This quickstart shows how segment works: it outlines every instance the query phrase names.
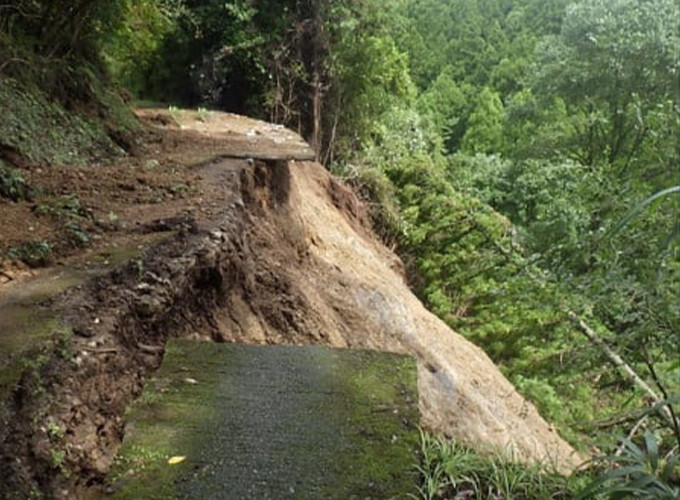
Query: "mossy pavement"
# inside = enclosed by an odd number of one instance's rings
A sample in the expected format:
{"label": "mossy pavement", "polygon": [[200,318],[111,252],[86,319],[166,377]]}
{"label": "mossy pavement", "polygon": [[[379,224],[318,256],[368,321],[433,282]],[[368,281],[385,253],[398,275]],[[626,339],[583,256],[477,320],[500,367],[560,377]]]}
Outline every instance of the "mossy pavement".
{"label": "mossy pavement", "polygon": [[[110,477],[112,499],[155,498],[258,498],[405,498],[417,485],[418,412],[416,362],[411,358],[385,353],[333,349],[315,346],[253,346],[176,341],[170,342],[163,365],[129,413],[126,436]],[[182,461],[171,466],[172,457]]]}

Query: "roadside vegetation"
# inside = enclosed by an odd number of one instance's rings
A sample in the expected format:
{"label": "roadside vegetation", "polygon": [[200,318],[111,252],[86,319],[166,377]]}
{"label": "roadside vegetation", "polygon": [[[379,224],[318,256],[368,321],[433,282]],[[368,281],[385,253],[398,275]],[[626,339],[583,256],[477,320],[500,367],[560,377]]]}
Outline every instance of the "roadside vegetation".
{"label": "roadside vegetation", "polygon": [[578,471],[568,478],[550,470],[548,464],[544,466],[518,464],[506,457],[483,455],[452,440],[421,432],[421,464],[418,468],[421,475],[422,484],[419,489],[420,498],[424,500],[447,499],[513,499],[517,500],[524,499],[573,499],[584,489],[589,479],[588,475]]}
{"label": "roadside vegetation", "polygon": [[[16,153],[32,162],[66,161],[86,151],[90,159],[129,147],[134,124],[115,88],[126,88],[134,98],[203,110],[222,109],[264,118],[300,131],[316,149],[323,164],[355,186],[369,203],[377,232],[403,256],[412,286],[431,310],[486,351],[515,385],[580,451],[608,456],[592,465],[599,478],[587,492],[604,497],[676,498],[679,485],[680,432],[678,428],[680,351],[679,139],[680,11],[675,0],[286,0],[136,0],[57,2],[18,0],[0,9],[0,105],[22,119],[0,121],[0,152],[6,163]],[[428,438],[423,489],[425,498],[570,498],[572,483],[515,469],[504,461],[468,461],[469,450]],[[0,195],[13,199],[29,197],[32,189],[14,165],[0,163]],[[45,120],[60,124],[50,130],[78,130],[77,139],[49,140],[66,148],[50,151],[34,140]],[[541,490],[510,494],[500,486],[536,476]],[[76,239],[85,215],[66,209]],[[45,245],[23,250],[42,260]],[[514,479],[488,479],[495,474],[513,474]],[[473,464],[460,473],[455,463]]]}

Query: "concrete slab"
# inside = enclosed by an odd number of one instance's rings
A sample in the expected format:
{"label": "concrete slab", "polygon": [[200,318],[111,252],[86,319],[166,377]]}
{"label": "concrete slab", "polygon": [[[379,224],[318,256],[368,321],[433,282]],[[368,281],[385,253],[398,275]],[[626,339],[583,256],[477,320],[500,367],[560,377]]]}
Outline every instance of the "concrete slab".
{"label": "concrete slab", "polygon": [[113,498],[271,499],[294,498],[381,498],[402,498],[414,492],[417,484],[418,410],[416,362],[408,357],[383,353],[333,349],[316,346],[270,346],[266,347],[171,341],[162,367],[129,414],[126,436],[110,479]]}

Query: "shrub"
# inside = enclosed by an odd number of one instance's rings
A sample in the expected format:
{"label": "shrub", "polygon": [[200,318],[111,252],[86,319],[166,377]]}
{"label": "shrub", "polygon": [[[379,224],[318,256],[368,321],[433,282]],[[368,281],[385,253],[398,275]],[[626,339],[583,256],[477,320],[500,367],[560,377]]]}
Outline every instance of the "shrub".
{"label": "shrub", "polygon": [[30,199],[33,191],[29,185],[23,177],[17,170],[8,168],[0,160],[0,197],[8,198],[15,202],[18,201]]}
{"label": "shrub", "polygon": [[11,248],[8,252],[8,257],[19,260],[31,267],[38,267],[45,266],[51,263],[53,256],[53,247],[48,241],[34,241],[24,243],[17,247]]}

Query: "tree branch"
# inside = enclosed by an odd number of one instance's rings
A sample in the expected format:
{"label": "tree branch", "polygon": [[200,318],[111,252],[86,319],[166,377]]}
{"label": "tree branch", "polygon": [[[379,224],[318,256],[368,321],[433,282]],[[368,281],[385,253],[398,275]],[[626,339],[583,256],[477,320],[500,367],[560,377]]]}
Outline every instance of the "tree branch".
{"label": "tree branch", "polygon": [[[621,358],[612,348],[608,346],[590,326],[582,319],[572,311],[567,311],[568,317],[579,329],[587,337],[602,350],[612,363],[622,372],[640,389],[647,394],[652,401],[656,404],[662,403],[661,397],[634,371],[632,367]],[[659,413],[673,430],[678,426],[673,414],[667,406],[663,406]]]}

